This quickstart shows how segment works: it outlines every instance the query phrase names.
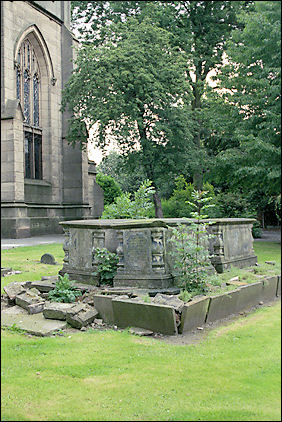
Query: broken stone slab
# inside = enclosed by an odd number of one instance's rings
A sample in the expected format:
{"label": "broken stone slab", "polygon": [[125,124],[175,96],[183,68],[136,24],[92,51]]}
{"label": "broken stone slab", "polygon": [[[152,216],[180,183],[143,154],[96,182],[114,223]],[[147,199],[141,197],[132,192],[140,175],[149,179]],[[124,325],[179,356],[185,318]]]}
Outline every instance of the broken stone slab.
{"label": "broken stone slab", "polygon": [[180,325],[178,329],[180,334],[190,331],[198,327],[203,325],[205,322],[209,305],[210,299],[209,297],[204,297],[192,301],[185,304],[182,311]]}
{"label": "broken stone slab", "polygon": [[244,286],[248,283],[240,281],[239,282],[239,277],[238,280],[234,280],[230,279],[230,280],[226,282],[226,285],[243,286]]}
{"label": "broken stone slab", "polygon": [[40,291],[39,292],[43,293],[47,293],[55,288],[56,284],[55,281],[49,280],[45,280],[43,281],[37,281],[31,282],[30,286],[31,288],[35,288]]}
{"label": "broken stone slab", "polygon": [[147,329],[157,333],[172,335],[177,334],[176,317],[175,311],[171,306],[149,303],[140,303],[129,300],[121,300],[115,297],[112,302],[115,324],[122,328],[131,327],[133,326]]}
{"label": "broken stone slab", "polygon": [[26,289],[24,286],[24,283],[16,282],[12,282],[3,288],[8,297],[9,301],[10,302],[14,302],[17,295],[27,290]]}
{"label": "broken stone slab", "polygon": [[48,320],[44,318],[42,313],[35,314],[31,315],[21,315],[9,314],[5,313],[1,315],[1,326],[10,327],[15,325],[17,328],[21,329],[30,334],[38,336],[51,336],[55,331],[66,329],[67,325],[66,321]]}
{"label": "broken stone slab", "polygon": [[54,281],[54,282],[58,281],[58,275],[54,275],[56,276],[43,276],[41,277],[41,281],[50,280],[50,281]]}
{"label": "broken stone slab", "polygon": [[49,253],[46,253],[41,256],[40,264],[41,263],[51,265],[55,265],[57,264],[53,255]]}
{"label": "broken stone slab", "polygon": [[45,302],[45,305],[43,311],[43,316],[47,319],[49,319],[66,320],[66,316],[67,312],[68,311],[76,305],[75,303],[69,303],[49,302]]}
{"label": "broken stone slab", "polygon": [[153,331],[142,328],[136,327],[131,327],[129,331],[132,334],[140,336],[149,336],[153,334]]}
{"label": "broken stone slab", "polygon": [[168,295],[159,293],[154,297],[152,299],[152,303],[154,303],[166,305],[173,307],[177,312],[181,312],[183,308],[184,304],[184,302],[177,297],[176,297],[173,295]]}
{"label": "broken stone slab", "polygon": [[92,323],[99,313],[98,312],[95,308],[90,306],[86,304],[79,304],[69,310],[66,314],[66,321],[73,327],[79,329],[88,325]]}
{"label": "broken stone slab", "polygon": [[[45,302],[39,295],[34,292],[30,290],[27,290],[17,295],[15,299],[16,304],[27,310],[30,313],[38,313],[43,311],[43,307]],[[30,306],[33,305],[35,306]]]}
{"label": "broken stone slab", "polygon": [[150,289],[148,290],[148,294],[150,297],[154,297],[155,296],[159,293],[161,294],[172,295],[178,295],[180,292],[180,288],[172,287],[171,288],[161,289]]}

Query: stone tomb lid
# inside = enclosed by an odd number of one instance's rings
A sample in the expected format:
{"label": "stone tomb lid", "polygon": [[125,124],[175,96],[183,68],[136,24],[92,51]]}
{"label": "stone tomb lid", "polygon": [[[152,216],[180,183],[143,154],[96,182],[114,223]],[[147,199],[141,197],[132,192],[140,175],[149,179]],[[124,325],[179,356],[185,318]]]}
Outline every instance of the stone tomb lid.
{"label": "stone tomb lid", "polygon": [[[77,228],[106,229],[104,228],[113,229],[149,228],[160,227],[176,226],[179,224],[189,224],[194,221],[196,221],[195,219],[187,218],[163,218],[159,219],[156,218],[152,219],[97,219],[77,220],[65,221],[58,223],[65,228]],[[255,222],[257,220],[250,218],[224,218],[220,219],[213,219],[201,220],[204,221],[210,221],[219,224],[227,225],[230,224],[246,224]]]}

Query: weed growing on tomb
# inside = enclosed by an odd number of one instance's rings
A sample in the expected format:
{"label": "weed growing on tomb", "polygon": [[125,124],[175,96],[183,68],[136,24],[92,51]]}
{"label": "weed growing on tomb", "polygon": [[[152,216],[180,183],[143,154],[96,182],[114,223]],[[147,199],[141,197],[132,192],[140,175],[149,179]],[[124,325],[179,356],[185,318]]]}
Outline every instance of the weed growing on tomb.
{"label": "weed growing on tomb", "polygon": [[48,294],[48,299],[51,301],[55,302],[59,302],[70,303],[75,302],[76,298],[82,294],[81,291],[75,288],[72,283],[69,279],[69,275],[67,273],[63,275],[65,276],[58,275],[58,280],[56,283],[55,289],[51,290]]}
{"label": "weed growing on tomb", "polygon": [[178,296],[180,300],[184,301],[182,302],[187,302],[192,298],[192,294],[190,293],[186,290],[182,290]]}
{"label": "weed growing on tomb", "polygon": [[173,246],[171,254],[176,275],[178,286],[184,290],[184,292],[203,293],[206,289],[206,285],[210,272],[210,254],[208,246],[210,240],[213,236],[208,233],[208,226],[213,223],[206,221],[202,221],[208,217],[203,212],[214,205],[209,204],[212,198],[208,196],[208,192],[204,191],[200,191],[193,190],[192,197],[193,202],[186,201],[195,211],[190,213],[195,221],[191,222],[188,227],[185,225],[178,225],[178,227],[172,229],[172,235],[170,241]]}
{"label": "weed growing on tomb", "polygon": [[118,254],[109,252],[106,248],[95,248],[94,260],[96,267],[96,271],[91,274],[98,278],[98,285],[104,284],[112,286],[114,277],[117,271],[117,265],[119,261]]}

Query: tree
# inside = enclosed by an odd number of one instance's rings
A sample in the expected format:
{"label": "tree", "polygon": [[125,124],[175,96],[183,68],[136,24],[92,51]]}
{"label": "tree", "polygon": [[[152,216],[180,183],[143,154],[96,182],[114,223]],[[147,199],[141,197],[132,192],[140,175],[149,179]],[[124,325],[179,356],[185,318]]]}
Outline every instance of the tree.
{"label": "tree", "polygon": [[[217,156],[214,179],[221,183],[224,179],[228,189],[234,190],[240,186],[241,191],[255,205],[259,214],[271,206],[274,210],[281,186],[281,151],[280,147],[281,125],[281,2],[271,1],[255,2],[255,9],[248,13],[241,13],[238,18],[242,28],[234,31],[228,44],[227,55],[228,61],[218,76],[218,89],[212,95],[210,102],[211,116],[215,116],[217,111],[217,119],[213,119],[210,126],[214,128],[209,144]],[[228,141],[232,135],[232,142]]]}
{"label": "tree", "polygon": [[[120,150],[126,154],[135,150],[142,152],[139,156],[147,178],[153,181],[155,190],[154,199],[156,217],[162,217],[162,212],[157,183],[158,160],[168,152],[167,165],[173,166],[187,150],[191,137],[187,124],[189,117],[189,101],[187,101],[190,91],[185,78],[186,56],[176,48],[171,47],[169,32],[156,26],[148,17],[140,22],[133,17],[125,23],[118,23],[111,28],[111,37],[98,47],[91,43],[83,45],[79,51],[75,69],[63,92],[62,111],[68,107],[73,113],[68,136],[69,142],[76,142],[77,138],[76,128],[79,128],[79,135],[82,122],[86,123],[89,129],[98,122],[97,144],[103,149],[106,145],[109,134],[117,140]],[[87,143],[87,138],[79,138],[82,146]],[[173,150],[173,158],[168,154]]]}
{"label": "tree", "polygon": [[202,188],[203,174],[210,166],[210,160],[205,146],[205,142],[209,134],[209,129],[206,125],[204,99],[208,85],[207,80],[210,71],[221,67],[223,54],[226,43],[230,36],[232,29],[242,26],[244,22],[238,22],[237,13],[243,9],[252,9],[253,1],[134,1],[86,2],[74,2],[74,20],[81,19],[88,25],[81,25],[81,33],[85,41],[90,41],[98,45],[103,44],[110,36],[117,22],[124,22],[132,16],[142,22],[149,14],[156,25],[167,30],[171,33],[171,40],[175,46],[185,53],[186,61],[186,76],[193,93],[189,98],[192,112],[188,125],[193,137],[193,146],[190,142],[190,148],[188,152],[186,166],[194,175],[194,183],[197,188]]}

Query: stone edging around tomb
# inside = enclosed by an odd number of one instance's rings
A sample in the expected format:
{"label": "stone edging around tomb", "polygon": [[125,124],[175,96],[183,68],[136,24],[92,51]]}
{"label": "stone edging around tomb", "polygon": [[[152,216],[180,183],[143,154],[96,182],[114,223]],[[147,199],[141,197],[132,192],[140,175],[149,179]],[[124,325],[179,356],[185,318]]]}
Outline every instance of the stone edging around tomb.
{"label": "stone edging around tomb", "polygon": [[260,302],[267,302],[281,296],[281,275],[277,276],[267,277],[261,281],[242,286],[234,290],[221,294],[210,297],[204,297],[197,300],[186,303],[183,308],[181,315],[180,324],[177,328],[176,318],[176,314],[173,308],[169,306],[149,303],[144,303],[136,302],[130,299],[125,299],[113,298],[103,294],[93,296],[94,306],[99,313],[100,317],[108,324],[116,324],[119,328],[134,327],[142,328],[166,335],[182,334],[204,325],[227,317],[249,309],[260,304]]}

